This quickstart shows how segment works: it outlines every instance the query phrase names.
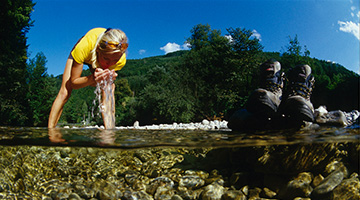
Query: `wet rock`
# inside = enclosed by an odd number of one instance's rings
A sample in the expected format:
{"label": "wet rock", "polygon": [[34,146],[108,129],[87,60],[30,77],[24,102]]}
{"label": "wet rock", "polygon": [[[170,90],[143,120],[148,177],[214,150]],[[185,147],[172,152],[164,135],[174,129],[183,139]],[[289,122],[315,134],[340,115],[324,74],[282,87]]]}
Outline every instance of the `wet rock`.
{"label": "wet rock", "polygon": [[145,162],[152,161],[156,160],[156,155],[154,154],[155,153],[148,150],[145,150],[141,149],[137,151],[136,151],[134,155],[140,159],[141,161],[145,163]]}
{"label": "wet rock", "polygon": [[279,194],[280,198],[285,199],[292,199],[296,197],[309,197],[313,190],[313,189],[310,185],[312,181],[312,174],[308,172],[304,172],[299,174],[298,175],[295,179],[294,179],[290,181],[289,182],[286,186]]}
{"label": "wet rock", "polygon": [[132,185],[132,189],[136,191],[146,190],[146,185],[143,180],[136,180]]}
{"label": "wet rock", "polygon": [[81,184],[77,184],[75,187],[75,188],[74,192],[76,193],[82,198],[88,199],[95,196],[95,191],[86,186]]}
{"label": "wet rock", "polygon": [[325,113],[321,115],[318,116],[317,115],[315,119],[317,123],[322,124],[338,126],[347,126],[348,124],[347,119],[343,111],[337,110],[339,111],[333,111]]}
{"label": "wet rock", "polygon": [[313,181],[312,184],[313,187],[317,187],[319,184],[320,186],[320,184],[324,179],[324,177],[320,174],[316,176],[315,176]]}
{"label": "wet rock", "polygon": [[344,175],[345,176],[349,175],[348,174],[347,168],[345,166],[343,162],[340,162],[336,160],[333,160],[333,161],[326,165],[324,172],[328,174],[330,174],[335,171],[341,171]]}
{"label": "wet rock", "polygon": [[327,111],[325,106],[320,106],[319,108],[315,109],[314,115],[315,117],[315,121],[320,124],[325,125],[345,126],[352,125],[359,118],[360,112],[356,110],[354,110],[350,112],[346,112],[338,110],[334,111]]}
{"label": "wet rock", "polygon": [[245,200],[247,199],[245,194],[242,192],[238,190],[229,190],[227,191],[226,191],[222,197],[225,200]]}
{"label": "wet rock", "polygon": [[186,175],[182,177],[181,177],[179,182],[179,186],[181,187],[185,187],[189,189],[193,189],[202,187],[205,183],[205,181],[203,179],[196,175]]}
{"label": "wet rock", "polygon": [[132,171],[128,172],[126,175],[125,173],[125,178],[126,182],[130,185],[133,185],[139,178],[139,174],[138,174],[135,172]]}
{"label": "wet rock", "polygon": [[157,190],[160,186],[169,189],[173,189],[174,183],[170,178],[166,177],[159,177],[154,179],[153,179],[148,186],[147,185],[146,192],[148,192],[150,194],[154,195]]}
{"label": "wet rock", "polygon": [[184,159],[183,155],[173,154],[167,154],[169,155],[164,155],[158,159],[160,160],[157,162],[159,163],[159,167],[164,168],[162,169],[167,169],[172,167],[176,164],[182,162]]}
{"label": "wet rock", "polygon": [[336,170],[326,177],[314,190],[312,194],[312,196],[317,197],[326,195],[329,193],[337,186],[341,183],[345,176],[343,171],[339,170]]}
{"label": "wet rock", "polygon": [[136,191],[126,190],[124,194],[122,199],[127,200],[139,200],[137,199],[146,200],[153,200],[155,199],[144,191]]}
{"label": "wet rock", "polygon": [[277,194],[277,193],[267,188],[263,188],[261,195],[262,196],[268,198],[272,198],[276,196]]}
{"label": "wet rock", "polygon": [[156,190],[155,194],[154,195],[154,199],[159,200],[164,200],[171,199],[175,192],[173,188],[171,187],[173,186],[159,186]]}
{"label": "wet rock", "polygon": [[360,199],[360,182],[356,173],[353,173],[349,179],[347,179],[343,180],[333,191],[331,199],[335,200],[340,199]]}
{"label": "wet rock", "polygon": [[354,121],[350,126],[349,126],[346,128],[353,129],[360,129],[360,117],[359,117],[355,120]]}
{"label": "wet rock", "polygon": [[176,194],[173,196],[172,196],[171,200],[182,200],[184,199],[180,196]]}
{"label": "wet rock", "polygon": [[[357,165],[349,161],[352,154],[347,151],[352,144],[343,144],[325,144],[320,147],[318,158],[308,151],[312,151],[316,154],[315,146],[307,145],[303,148],[296,145],[284,147],[284,146],[240,148],[222,150],[209,148],[157,148],[137,149],[128,151],[98,148],[50,147],[1,147],[0,166],[0,198],[5,199],[66,199],[70,198],[79,199],[169,199],[177,200],[188,199],[221,199],[226,200],[235,199],[280,198],[275,194],[280,194],[283,187],[292,181],[293,190],[297,183],[304,185],[311,183],[315,188],[325,184],[326,179],[335,179],[334,172],[340,172],[344,175],[341,183],[332,185],[332,189],[320,198],[357,198],[359,187],[358,177],[354,175],[347,179],[348,171],[352,172],[358,170]],[[305,158],[306,154],[311,156],[305,161],[314,163],[301,166],[310,169],[306,172],[295,164],[304,162],[295,160]],[[300,171],[297,177],[293,178],[294,174],[286,173],[291,171],[291,167]],[[184,165],[184,155],[188,156],[188,165]],[[289,165],[284,167],[279,163],[285,160]],[[307,199],[304,195],[293,198],[302,199]],[[316,175],[312,182],[310,177],[312,173]],[[310,196],[314,199],[321,199],[316,196]],[[281,174],[283,169],[289,169]],[[316,177],[320,177],[316,184]],[[275,169],[275,164],[280,165]],[[290,155],[294,153],[298,155]],[[325,178],[321,178],[322,174]]]}
{"label": "wet rock", "polygon": [[249,189],[249,191],[248,200],[256,200],[260,199],[260,193],[262,192],[261,188],[255,187],[256,188]]}
{"label": "wet rock", "polygon": [[272,146],[258,147],[241,152],[243,155],[248,157],[249,164],[253,166],[259,172],[272,174],[277,173],[281,174],[288,173],[293,173],[307,171],[312,170],[317,168],[320,169],[326,166],[325,164],[342,156],[344,156],[338,153],[338,147],[342,145],[335,143],[320,144],[314,143],[313,144],[303,145],[277,146]]}
{"label": "wet rock", "polygon": [[223,195],[224,194],[226,190],[222,185],[217,182],[215,182],[211,184],[206,186],[202,194],[202,200],[220,200]]}
{"label": "wet rock", "polygon": [[68,197],[69,200],[81,200],[82,199],[79,195],[75,193],[71,193]]}
{"label": "wet rock", "polygon": [[177,192],[177,193],[181,198],[186,199],[194,200],[196,199],[200,199],[200,196],[203,191],[202,189],[193,190],[189,190],[185,187],[179,186]]}
{"label": "wet rock", "polygon": [[247,185],[243,187],[239,190],[247,196],[249,193],[249,187]]}

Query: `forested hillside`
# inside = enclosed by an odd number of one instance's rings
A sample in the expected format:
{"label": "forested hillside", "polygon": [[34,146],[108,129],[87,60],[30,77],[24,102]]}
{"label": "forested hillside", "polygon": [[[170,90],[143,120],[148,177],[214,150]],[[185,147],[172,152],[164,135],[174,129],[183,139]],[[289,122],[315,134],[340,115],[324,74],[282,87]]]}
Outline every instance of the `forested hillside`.
{"label": "forested hillside", "polygon": [[[244,28],[228,28],[224,34],[219,30],[214,30],[208,25],[198,24],[191,29],[187,41],[191,50],[174,52],[163,56],[158,56],[135,60],[128,59],[126,66],[118,73],[115,92],[116,106],[116,125],[131,125],[137,120],[142,124],[198,121],[205,118],[212,119],[226,119],[233,111],[242,107],[245,103],[249,94],[258,86],[258,68],[261,63],[270,58],[274,58],[281,62],[284,73],[297,64],[310,64],[315,78],[315,86],[312,97],[312,101],[315,107],[326,105],[329,110],[339,110],[350,111],[354,109],[359,109],[359,75],[338,64],[310,57],[310,51],[297,40],[297,35],[293,38],[289,37],[289,43],[284,45],[284,52],[263,52],[263,48],[258,39],[252,36],[252,32]],[[30,1],[23,5],[24,1],[7,1],[6,9],[1,8],[2,24],[16,24],[20,26],[13,29],[0,29],[0,35],[7,40],[1,40],[0,63],[0,107],[0,124],[18,126],[46,126],[52,102],[56,96],[61,84],[61,76],[54,77],[47,74],[46,61],[46,55],[40,52],[33,58],[27,59],[26,34],[32,23],[29,16],[33,5]],[[63,124],[73,123],[98,124],[102,123],[97,107],[94,103],[95,96],[93,86],[72,91],[72,96],[66,104],[61,118],[59,122]],[[14,18],[14,12],[21,12],[22,18]],[[83,75],[90,74],[89,70],[84,70]],[[16,23],[19,19],[23,23]],[[15,43],[19,45],[9,45]]]}

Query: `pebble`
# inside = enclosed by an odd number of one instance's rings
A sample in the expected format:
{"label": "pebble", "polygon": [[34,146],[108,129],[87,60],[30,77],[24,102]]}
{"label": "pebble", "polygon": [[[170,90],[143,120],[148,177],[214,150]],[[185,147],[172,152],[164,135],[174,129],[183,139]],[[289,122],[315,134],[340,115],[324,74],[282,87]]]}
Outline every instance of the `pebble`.
{"label": "pebble", "polygon": [[[116,199],[131,200],[135,199],[154,200],[183,200],[188,199],[221,200],[293,199],[299,200],[322,199],[336,200],[341,199],[360,199],[360,181],[354,165],[341,161],[347,154],[335,154],[340,157],[333,157],[322,165],[321,169],[317,166],[292,174],[269,172],[261,172],[256,170],[257,163],[245,158],[256,153],[253,148],[241,148],[241,151],[245,151],[244,157],[232,149],[218,151],[214,149],[206,153],[197,149],[160,148],[148,149],[140,149],[128,151],[110,149],[71,147],[50,147],[4,146],[0,152],[2,156],[0,164],[3,168],[0,172],[0,199]],[[238,181],[233,181],[231,177],[239,177],[242,173],[250,174],[241,185],[234,185]],[[242,163],[224,163],[220,157],[228,155],[230,160],[238,160]],[[182,162],[186,158],[198,167],[193,168]],[[276,151],[268,153],[280,152],[282,147],[274,147]],[[159,170],[157,174],[152,173],[153,170]],[[207,170],[197,169],[206,166]],[[284,153],[276,156],[284,157]],[[332,148],[339,148],[335,144]],[[347,147],[342,145],[341,150]],[[264,147],[262,151],[268,151]],[[65,162],[66,158],[71,160]]]}
{"label": "pebble", "polygon": [[[141,130],[215,130],[230,131],[232,130],[227,127],[228,122],[224,120],[222,121],[217,120],[211,121],[205,119],[200,122],[182,123],[178,123],[174,122],[173,124],[163,124],[155,125],[157,124],[140,126],[140,125],[139,121],[135,121],[133,125],[134,126],[121,126],[115,127],[115,129],[122,130],[134,130],[132,129]],[[86,126],[85,128],[91,129],[94,128],[100,129],[104,129],[104,126],[100,126],[96,125],[94,126]],[[76,127],[63,126],[67,129],[72,128],[78,128]]]}
{"label": "pebble", "polygon": [[360,113],[358,110],[354,110],[350,112],[346,112],[338,110],[334,111],[328,111],[326,110],[326,106],[321,106],[315,110],[314,114],[316,122],[320,124],[324,124],[340,126],[349,126],[355,123],[358,119],[360,115]]}
{"label": "pebble", "polygon": [[340,170],[338,170],[333,172],[322,181],[314,190],[312,194],[312,195],[316,196],[320,196],[326,194],[330,192],[337,186],[341,183],[344,178],[344,173]]}

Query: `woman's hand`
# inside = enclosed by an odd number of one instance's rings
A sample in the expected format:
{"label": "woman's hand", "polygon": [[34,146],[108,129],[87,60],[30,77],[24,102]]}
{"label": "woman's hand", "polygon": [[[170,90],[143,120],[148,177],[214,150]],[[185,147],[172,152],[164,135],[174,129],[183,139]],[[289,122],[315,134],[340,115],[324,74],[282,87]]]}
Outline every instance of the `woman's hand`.
{"label": "woman's hand", "polygon": [[111,78],[111,82],[112,81],[116,80],[116,77],[119,75],[114,71],[116,70],[112,70],[106,69],[104,70],[100,68],[97,68],[94,73],[94,78],[97,83],[101,82],[101,81],[105,80],[109,81]]}

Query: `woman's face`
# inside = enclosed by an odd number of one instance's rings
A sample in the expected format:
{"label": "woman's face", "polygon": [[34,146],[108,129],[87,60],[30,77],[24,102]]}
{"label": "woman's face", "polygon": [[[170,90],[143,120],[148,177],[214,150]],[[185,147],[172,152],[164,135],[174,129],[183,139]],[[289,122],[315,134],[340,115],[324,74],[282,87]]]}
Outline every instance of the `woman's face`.
{"label": "woman's face", "polygon": [[114,65],[118,62],[121,57],[123,53],[122,52],[110,53],[106,53],[99,51],[98,52],[98,61],[100,65],[103,69],[106,69],[113,65]]}

